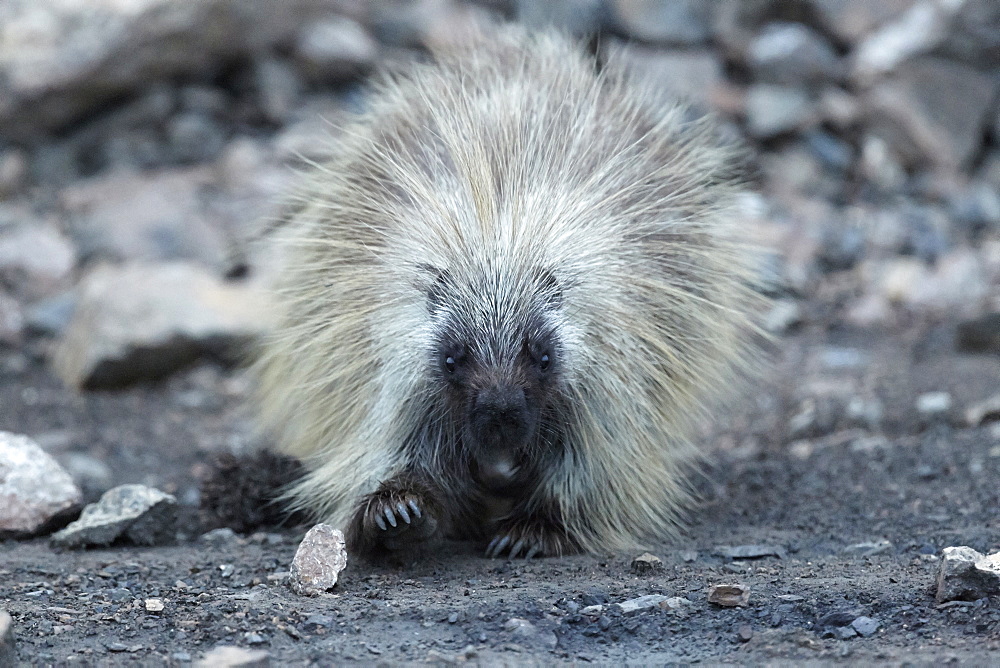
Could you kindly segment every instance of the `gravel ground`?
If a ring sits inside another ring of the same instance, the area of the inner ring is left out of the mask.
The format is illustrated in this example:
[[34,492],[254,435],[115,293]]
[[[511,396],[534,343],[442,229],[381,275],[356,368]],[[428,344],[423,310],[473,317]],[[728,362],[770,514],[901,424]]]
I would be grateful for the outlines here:
[[[32,363],[0,384],[3,427],[30,433],[49,428],[49,440],[108,462],[115,480],[153,484],[178,494],[187,520],[178,546],[56,552],[45,539],[0,544],[0,602],[13,617],[18,658],[34,664],[186,664],[221,644],[266,651],[274,665],[413,661],[502,663],[723,661],[744,663],[815,660],[982,664],[1000,660],[1000,611],[994,598],[935,605],[935,580],[943,547],[964,544],[986,553],[1000,546],[1000,489],[1000,434],[994,427],[959,428],[957,419],[928,424],[909,408],[924,387],[953,388],[957,405],[996,384],[1000,360],[950,353],[948,326],[924,327],[920,336],[842,332],[836,336],[805,332],[781,342],[762,399],[739,410],[707,440],[715,443],[685,534],[653,550],[663,567],[640,575],[632,570],[633,553],[509,562],[483,559],[474,544],[448,544],[436,555],[390,567],[351,562],[333,593],[311,598],[294,595],[284,581],[301,528],[240,536],[224,531],[199,536],[196,507],[198,482],[211,470],[213,443],[246,441],[249,425],[239,402],[246,386],[239,373],[200,367],[156,387],[74,396]],[[841,382],[852,377],[883,399],[886,416],[881,433],[850,426],[795,439],[769,437],[803,384]],[[724,608],[707,602],[707,590],[717,584],[742,584],[751,590],[746,607]],[[651,608],[625,615],[614,603],[650,594],[687,599],[676,609]],[[829,369],[830,351],[847,351],[877,363]],[[748,545],[769,556],[733,559],[720,547]]]

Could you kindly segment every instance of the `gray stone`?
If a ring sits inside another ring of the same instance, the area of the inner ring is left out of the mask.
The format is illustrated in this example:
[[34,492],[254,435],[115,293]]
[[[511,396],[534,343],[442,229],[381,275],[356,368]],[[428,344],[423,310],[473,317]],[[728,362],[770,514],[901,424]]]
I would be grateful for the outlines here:
[[711,35],[711,28],[713,19],[714,3],[697,0],[673,0],[666,2],[659,0],[609,0],[612,20],[619,30],[631,37],[644,41],[662,44],[685,45],[694,45],[706,43]]
[[228,257],[228,241],[206,207],[204,193],[213,183],[213,171],[203,166],[140,173],[129,171],[119,171],[93,178],[64,189],[60,194],[61,204],[69,215],[69,228],[82,254],[90,259],[129,260],[167,260],[186,259],[197,260],[210,267],[225,269]]
[[199,668],[268,668],[270,664],[270,654],[265,650],[252,650],[234,646],[222,645],[214,648],[205,654],[195,665]]
[[6,610],[0,609],[0,665],[5,666],[13,666],[17,665],[17,653],[15,643],[14,626],[12,617]]
[[159,545],[172,543],[176,540],[177,522],[177,502],[173,496],[156,489],[136,484],[125,484],[106,491],[98,502],[86,506],[78,519],[52,536],[52,543],[61,547],[74,548],[110,545],[118,539],[136,545]]
[[25,326],[25,317],[20,302],[0,287],[0,343],[12,347],[17,347],[22,343]]
[[340,572],[347,566],[347,555],[343,533],[327,524],[317,524],[308,531],[296,551],[290,569],[290,585],[295,592],[301,595],[314,596],[331,589],[336,585]]
[[780,299],[773,302],[770,309],[764,318],[763,326],[768,331],[775,334],[786,334],[803,322],[803,314],[802,309],[797,301],[790,299]]
[[515,0],[516,15],[518,22],[534,28],[542,28],[553,27],[575,35],[588,35],[596,33],[607,19],[604,0],[548,0],[541,2],[534,0]]
[[943,391],[937,391],[924,393],[918,396],[916,402],[916,410],[922,415],[928,418],[939,417],[947,414],[951,409],[953,403],[951,394]]
[[779,546],[763,545],[755,545],[722,546],[718,546],[714,549],[714,553],[725,558],[734,559],[753,559],[771,556],[779,558],[785,558],[785,550]]
[[58,130],[108,102],[146,88],[151,81],[199,77],[218,68],[219,64],[253,57],[290,42],[302,26],[346,3],[329,0],[284,0],[280,2],[246,2],[242,0],[194,0],[183,2],[168,0],[94,0],[86,2],[63,0],[6,0],[0,6],[0,132],[15,140],[25,140],[41,132]]
[[293,53],[308,78],[319,81],[341,81],[355,77],[373,67],[379,51],[378,44],[362,25],[350,18],[333,16],[304,26],[299,32],[293,47]]
[[851,622],[850,626],[859,635],[866,638],[875,634],[878,630],[879,626],[879,622],[872,618],[865,616],[859,616]]
[[958,325],[956,335],[956,349],[962,352],[975,353],[1000,353],[1000,312],[982,314],[978,317],[962,321]]
[[25,323],[28,330],[33,333],[51,336],[60,336],[70,322],[76,306],[76,298],[73,291],[67,291],[53,297],[39,301],[28,308],[25,314]]
[[110,467],[103,461],[83,452],[65,452],[57,457],[87,498],[96,498],[112,487],[114,478]]
[[1000,420],[1000,394],[987,399],[974,403],[967,408],[965,412],[965,419],[967,424],[972,427],[980,426],[986,423]]
[[287,120],[298,101],[304,87],[294,66],[290,63],[278,58],[263,58],[255,63],[253,70],[258,99],[258,104],[265,117],[272,122],[281,124]]
[[663,595],[651,594],[623,601],[617,604],[623,614],[633,614],[645,610],[653,608],[657,608],[666,603],[669,597]]
[[885,23],[897,17],[913,5],[914,0],[879,0],[874,2],[870,0],[808,0],[809,5],[823,29],[845,44],[851,45]]
[[949,4],[956,5],[954,18],[949,22],[947,36],[935,50],[943,55],[995,72],[995,68],[1000,67],[1000,5],[994,0],[952,0]]
[[967,546],[944,547],[937,582],[936,602],[941,603],[957,600],[975,600],[1000,593],[1000,552],[986,556]]
[[166,126],[166,135],[169,151],[173,161],[182,163],[201,162],[211,160],[220,154],[226,142],[225,129],[209,115],[193,111],[185,111],[173,117]]
[[852,78],[862,85],[869,85],[885,74],[894,70],[902,63],[915,56],[929,52],[946,39],[951,21],[964,1],[918,0],[907,11],[885,24],[855,47],[852,58]]
[[199,267],[181,262],[145,265],[99,266],[83,279],[79,288],[79,301],[72,320],[55,349],[52,362],[57,372],[68,385],[81,388],[114,387],[167,375],[201,357],[211,357],[231,362],[242,359],[248,346],[269,327],[267,300],[261,289],[252,285],[223,282]]
[[689,102],[701,110],[710,110],[714,105],[714,97],[724,82],[722,64],[715,54],[706,50],[665,50],[634,43],[625,43],[610,41],[603,49],[608,62],[620,62],[624,68],[647,81],[659,92]]
[[0,200],[8,199],[22,191],[26,187],[28,170],[27,157],[23,151],[16,149],[0,150]]
[[31,535],[43,530],[47,525],[74,512],[82,502],[82,494],[69,474],[35,442],[26,436],[0,431],[0,499],[5,500],[0,506],[0,535]]
[[765,139],[803,128],[816,119],[815,106],[807,93],[801,89],[767,84],[755,84],[749,88],[746,101],[747,130],[751,136],[760,139]]
[[894,547],[892,543],[886,539],[882,539],[877,541],[858,543],[847,546],[842,550],[844,554],[855,556],[874,556],[888,553],[892,551]]
[[6,284],[14,287],[17,294],[29,300],[35,300],[49,296],[61,289],[68,287],[71,273],[76,264],[76,248],[52,223],[41,221],[29,221],[9,228],[0,229],[0,284]]
[[[892,150],[907,165],[922,167],[928,164],[950,168],[967,167],[980,149],[998,85],[995,79],[968,66],[934,57],[924,57],[911,61],[900,67],[892,77],[881,82],[862,98],[862,119],[868,131],[884,139]],[[955,100],[962,100],[962,104],[955,104]]]
[[841,66],[833,48],[820,34],[801,24],[777,22],[767,25],[751,44],[748,53],[748,67],[755,80],[762,83],[797,86],[818,84],[826,81],[838,79],[841,75]]

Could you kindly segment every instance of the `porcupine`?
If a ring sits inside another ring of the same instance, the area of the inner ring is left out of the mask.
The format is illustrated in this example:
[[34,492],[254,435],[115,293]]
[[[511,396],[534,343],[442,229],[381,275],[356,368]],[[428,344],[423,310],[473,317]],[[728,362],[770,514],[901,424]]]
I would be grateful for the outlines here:
[[367,109],[343,128],[330,161],[309,173],[276,242],[285,260],[277,287],[279,324],[259,360],[261,413],[285,453],[301,458],[310,472],[288,493],[295,504],[345,529],[351,551],[373,556],[447,537],[481,539],[491,557],[632,549],[673,532],[688,492],[687,470],[699,453],[690,439],[695,423],[732,383],[753,351],[745,344],[754,319],[751,261],[734,208],[742,155],[720,139],[716,127],[633,76],[614,58],[601,63],[567,37],[507,28],[386,77],[373,88]]

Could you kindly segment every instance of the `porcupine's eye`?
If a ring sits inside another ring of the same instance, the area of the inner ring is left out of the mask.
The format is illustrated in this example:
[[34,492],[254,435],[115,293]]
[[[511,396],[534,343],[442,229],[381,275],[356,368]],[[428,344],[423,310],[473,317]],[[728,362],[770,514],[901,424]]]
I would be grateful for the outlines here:
[[547,352],[542,354],[539,358],[538,364],[540,371],[547,371],[550,366],[550,357]]
[[457,363],[455,357],[451,355],[446,356],[444,361],[446,370],[450,373],[454,373],[456,368]]

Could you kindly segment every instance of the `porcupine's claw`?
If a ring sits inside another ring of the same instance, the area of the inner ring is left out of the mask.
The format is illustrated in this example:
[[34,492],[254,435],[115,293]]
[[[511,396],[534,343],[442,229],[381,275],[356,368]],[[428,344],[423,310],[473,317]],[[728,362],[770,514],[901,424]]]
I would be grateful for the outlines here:
[[414,492],[391,489],[384,489],[370,495],[359,510],[360,531],[365,537],[363,545],[375,545],[380,544],[393,550],[405,548],[413,543],[425,540],[434,534],[437,528],[437,518],[425,511],[423,500]]
[[528,560],[538,556],[554,556],[575,552],[579,549],[561,526],[545,519],[523,517],[518,520],[510,519],[501,522],[500,529],[486,548],[486,557],[491,558],[502,557],[506,552],[508,559],[514,559],[523,554],[524,559]]

